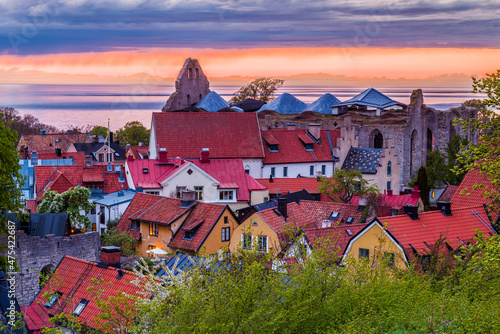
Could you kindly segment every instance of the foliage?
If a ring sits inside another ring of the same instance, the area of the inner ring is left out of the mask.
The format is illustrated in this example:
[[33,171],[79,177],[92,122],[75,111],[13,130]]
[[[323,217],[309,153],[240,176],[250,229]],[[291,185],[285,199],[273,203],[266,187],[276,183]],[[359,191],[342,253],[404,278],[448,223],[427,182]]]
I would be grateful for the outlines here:
[[[437,147],[434,151],[428,151],[426,164],[425,166],[427,174],[428,186],[431,190],[437,188],[442,185],[447,183],[446,181],[448,177],[451,173],[446,162],[446,156],[442,153],[441,153]],[[419,182],[416,180],[416,185]]]
[[430,189],[428,181],[427,172],[427,170],[425,166],[421,166],[418,171],[417,182],[418,187],[420,191],[420,196],[424,204],[424,205],[426,209],[429,205],[429,195]]
[[109,229],[101,234],[101,246],[116,246],[121,248],[121,254],[124,256],[130,256],[136,254],[135,245],[136,247],[137,242],[131,235],[126,232],[121,232],[115,227]]
[[[500,167],[500,124],[500,115],[498,111],[500,107],[500,69],[497,72],[488,74],[483,78],[472,78],[473,82],[473,93],[485,93],[488,97],[481,102],[486,108],[482,110],[478,118],[465,120],[460,121],[462,128],[474,132],[478,139],[478,145],[471,144],[465,149],[457,159],[459,165],[453,170],[459,173],[464,173],[469,170],[473,169],[477,169],[481,175],[488,178],[492,185],[491,189],[485,190],[486,197],[490,199],[490,209],[495,212],[499,212],[500,208]],[[474,189],[485,186],[482,184],[475,184]]]
[[103,126],[94,126],[88,133],[93,136],[101,136],[105,138],[107,137],[108,132],[108,128]]
[[16,131],[17,140],[19,140],[22,135],[35,134],[40,134],[40,130],[45,129],[49,133],[55,133],[59,131],[56,127],[44,124],[39,122],[37,118],[30,114],[26,114],[23,116],[19,115],[19,113],[16,109],[9,107],[2,107],[0,110],[0,121],[3,121],[4,124],[13,131]]
[[354,196],[362,196],[369,193],[379,193],[379,188],[375,185],[370,186],[367,180],[364,179],[361,172],[354,170],[350,170],[336,169],[331,178],[326,178],[322,177],[319,187],[320,192],[327,195],[331,200],[336,201],[335,195],[336,196],[345,203],[350,203]]
[[230,100],[229,103],[232,104],[242,101],[247,98],[257,99],[266,103],[274,99],[273,95],[283,84],[285,80],[268,77],[270,78],[261,77],[254,80],[247,85],[239,89]]
[[[20,173],[19,157],[15,149],[16,137],[16,132],[8,128],[2,120],[4,116],[0,112],[0,234],[3,235],[7,232],[6,220],[4,214],[8,212],[19,212],[21,205],[21,191],[19,185],[19,183],[23,181],[22,175]],[[7,263],[7,259],[0,255],[0,270],[4,270]],[[7,245],[0,244],[0,253],[5,250]]]
[[137,121],[130,121],[132,122],[127,122],[124,128],[120,128],[116,133],[120,141],[120,145],[125,145],[129,144],[132,146],[138,146],[139,142],[143,142],[146,147],[149,143],[150,130],[147,129],[141,122]]
[[90,189],[78,186],[70,189],[62,194],[58,194],[56,191],[47,190],[44,194],[41,202],[37,209],[39,213],[67,213],[72,227],[80,229],[83,228],[88,230],[91,226],[91,221],[87,216],[94,207],[95,209],[95,204],[91,203],[89,200],[91,193]]

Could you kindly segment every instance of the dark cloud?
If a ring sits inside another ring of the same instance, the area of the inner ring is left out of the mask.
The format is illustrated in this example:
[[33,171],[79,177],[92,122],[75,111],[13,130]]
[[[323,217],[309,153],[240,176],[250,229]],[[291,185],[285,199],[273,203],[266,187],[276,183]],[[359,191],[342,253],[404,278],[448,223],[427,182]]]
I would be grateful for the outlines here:
[[451,1],[441,0],[416,2],[403,0],[385,3],[380,1],[308,1],[297,3],[291,0],[281,1],[262,0],[258,1],[219,1],[215,0],[182,2],[177,0],[164,1],[148,0],[132,5],[126,0],[105,2],[94,0],[82,0],[79,6],[70,6],[66,3],[48,1],[44,5],[26,0],[7,8],[0,8],[4,13],[5,19],[0,28],[0,53],[36,54],[41,53],[94,51],[108,50],[117,47],[189,47],[236,48],[268,46],[333,46],[408,47],[500,47],[500,28],[497,18],[500,11],[500,5],[495,1]]

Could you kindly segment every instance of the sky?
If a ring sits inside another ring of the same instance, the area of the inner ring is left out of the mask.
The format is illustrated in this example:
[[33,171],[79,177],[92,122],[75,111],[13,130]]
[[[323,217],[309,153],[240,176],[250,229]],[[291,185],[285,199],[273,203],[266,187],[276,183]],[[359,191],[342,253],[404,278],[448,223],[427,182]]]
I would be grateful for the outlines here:
[[479,76],[496,71],[500,55],[500,0],[455,1],[445,0],[367,0],[317,0],[313,1],[279,0],[205,0],[201,1],[161,0],[0,0],[2,18],[0,25],[0,74],[7,74],[0,82],[22,78],[40,78],[48,83],[62,79],[59,75],[131,76],[140,72],[156,77],[175,77],[187,56],[199,59],[206,74],[210,77],[243,76],[284,76],[305,73],[322,73],[364,78],[377,77],[415,79],[439,76],[472,75]]

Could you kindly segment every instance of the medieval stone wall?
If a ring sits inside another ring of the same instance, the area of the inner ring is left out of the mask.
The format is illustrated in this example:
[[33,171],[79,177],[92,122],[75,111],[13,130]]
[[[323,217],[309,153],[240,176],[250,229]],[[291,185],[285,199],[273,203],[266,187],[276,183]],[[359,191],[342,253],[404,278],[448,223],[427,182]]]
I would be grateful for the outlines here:
[[23,231],[16,231],[16,240],[15,257],[20,270],[16,275],[16,297],[20,306],[28,306],[36,296],[40,290],[39,279],[42,268],[46,270],[57,267],[62,258],[67,255],[86,260],[96,262],[99,258],[99,237],[98,232],[91,232],[83,234],[76,234],[69,237],[57,237],[53,235],[48,235],[43,238],[36,236],[29,236]]

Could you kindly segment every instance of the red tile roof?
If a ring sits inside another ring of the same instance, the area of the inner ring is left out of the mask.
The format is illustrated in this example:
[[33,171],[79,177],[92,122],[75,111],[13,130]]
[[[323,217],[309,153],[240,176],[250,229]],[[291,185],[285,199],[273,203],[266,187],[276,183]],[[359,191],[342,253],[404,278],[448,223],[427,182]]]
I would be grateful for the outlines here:
[[26,209],[30,210],[31,213],[37,213],[37,208],[38,204],[36,200],[26,200]]
[[260,137],[259,125],[256,113],[222,113],[162,112],[153,114],[154,129],[156,136],[157,148],[167,148],[169,156],[195,159],[200,157],[201,148],[209,148],[211,158],[263,158],[264,154]]
[[148,155],[149,147],[147,146],[130,146],[127,151],[126,153],[126,157],[129,157],[127,156],[132,155],[134,159],[142,159],[141,155],[143,156]]
[[[318,144],[308,135],[306,134],[306,130],[301,129],[295,130],[282,129],[278,128],[262,131],[262,136],[264,139],[264,151],[265,153],[264,164],[272,164],[289,163],[333,161],[331,148],[328,140],[327,131],[329,131],[332,142],[332,147],[336,147],[336,141],[340,134],[340,130],[321,130],[321,140]],[[266,142],[272,145],[278,144],[278,152],[271,152]],[[306,151],[302,142],[312,144],[314,151]]]
[[269,189],[269,194],[271,195],[284,194],[291,193],[303,190],[307,191],[311,194],[321,194],[321,201],[329,201],[328,196],[320,193],[319,188],[320,182],[315,178],[273,178],[273,182],[268,181],[270,179],[260,178],[255,180]]
[[337,212],[340,214],[336,220],[332,221],[332,225],[346,223],[349,217],[353,218],[349,226],[357,225],[362,215],[363,211],[358,209],[358,205],[335,202],[326,202],[302,200],[299,205],[306,214],[307,218],[310,223],[307,227],[312,228],[320,228],[322,224],[322,220],[328,219],[331,213]]
[[304,211],[295,202],[290,202],[292,203],[287,204],[287,216],[286,220],[282,215],[276,212],[277,208],[273,208],[260,211],[256,213],[262,219],[278,234],[286,232],[291,228],[302,229],[306,227],[310,221]]
[[411,254],[412,252],[411,245],[419,252],[430,250],[425,244],[425,242],[431,247],[441,236],[446,237],[446,242],[454,249],[465,243],[472,242],[477,233],[474,230],[478,229],[487,235],[492,231],[491,224],[483,206],[478,206],[465,209],[452,210],[452,216],[446,216],[440,211],[434,211],[419,213],[419,220],[411,220],[407,215],[403,215],[381,218],[378,220],[384,225],[386,225],[388,230],[397,241]]
[[457,186],[452,185],[448,185],[445,189],[444,191],[439,198],[438,201],[447,201],[447,202],[451,201],[452,198],[459,187]]
[[132,220],[144,213],[150,208],[160,201],[164,197],[160,196],[141,193],[136,193],[134,197],[125,211],[122,216],[117,226],[117,229],[122,232],[127,232],[131,235],[137,240],[139,240],[140,233],[139,229],[135,230],[131,230],[131,226]]
[[[470,170],[465,177],[451,199],[452,208],[455,209],[470,207],[479,205],[488,204],[489,200],[485,198],[484,193],[485,191],[489,191],[491,188],[491,184],[489,180],[486,175],[482,175],[476,170]],[[486,187],[482,187],[475,190],[472,188],[477,184],[482,184]]]
[[[188,251],[197,252],[201,250],[201,247],[222,214],[227,207],[227,205],[198,202],[188,216],[181,227],[176,233],[168,245],[168,247]],[[185,231],[191,230],[196,227],[198,225],[196,232],[192,238],[193,239],[184,239]]]
[[45,309],[42,305],[36,303],[32,303],[31,305],[20,308],[25,316],[26,324],[31,333],[42,333],[42,329],[47,328],[52,328],[56,326],[50,322],[50,318]]
[[135,187],[152,188],[160,188],[162,187],[160,183],[175,173],[190,162],[182,159],[168,159],[165,163],[161,163],[156,159],[136,159],[134,160],[127,160],[126,163],[129,169]]
[[[303,231],[307,239],[310,246],[314,249],[327,247],[329,251],[339,251],[336,255],[340,258],[344,253],[349,242],[356,234],[364,228],[368,224],[358,224],[348,225],[342,224],[342,225],[325,228],[316,228],[304,229]],[[332,246],[336,248],[332,250]]]
[[40,153],[43,151],[47,152],[52,151],[57,147],[61,148],[64,153],[68,150],[72,143],[89,143],[90,141],[89,136],[84,133],[74,133],[70,136],[66,133],[58,133],[56,134],[47,134],[43,137],[41,134],[27,135],[23,135],[19,142],[17,150],[19,151],[21,146],[24,145],[28,148],[29,152],[36,151]]
[[101,165],[95,165],[90,168],[85,168],[82,166],[35,166],[36,193],[39,194],[43,191],[45,191],[49,188],[58,192],[61,193],[74,186],[86,186],[86,183],[99,184],[104,194],[115,192],[120,190],[127,189],[126,184],[119,182],[119,173],[111,172],[107,172],[107,166]]
[[[138,278],[131,272],[122,269],[123,277],[118,279],[118,269],[111,267],[106,268],[99,266],[95,263],[79,259],[66,255],[61,261],[54,274],[32,303],[30,313],[39,313],[41,310],[47,314],[58,314],[62,312],[66,314],[71,314],[82,299],[85,299],[89,301],[81,313],[76,320],[89,327],[94,328],[104,321],[98,317],[104,312],[96,305],[96,294],[88,289],[96,286],[92,279],[103,279],[103,284],[97,287],[102,290],[101,300],[108,300],[109,298],[117,296],[120,291],[132,296],[140,296],[140,288],[130,282]],[[55,306],[49,309],[44,306],[47,300],[43,295],[47,293],[51,295],[57,291],[63,293],[62,294]],[[133,308],[134,301],[130,300],[127,308]]]
[[[381,205],[382,206],[388,207],[392,209],[400,210],[406,205],[411,205],[416,206],[421,198],[410,195],[395,195],[379,194],[384,197]],[[356,196],[351,199],[351,204],[359,205],[359,198],[360,197]]]

